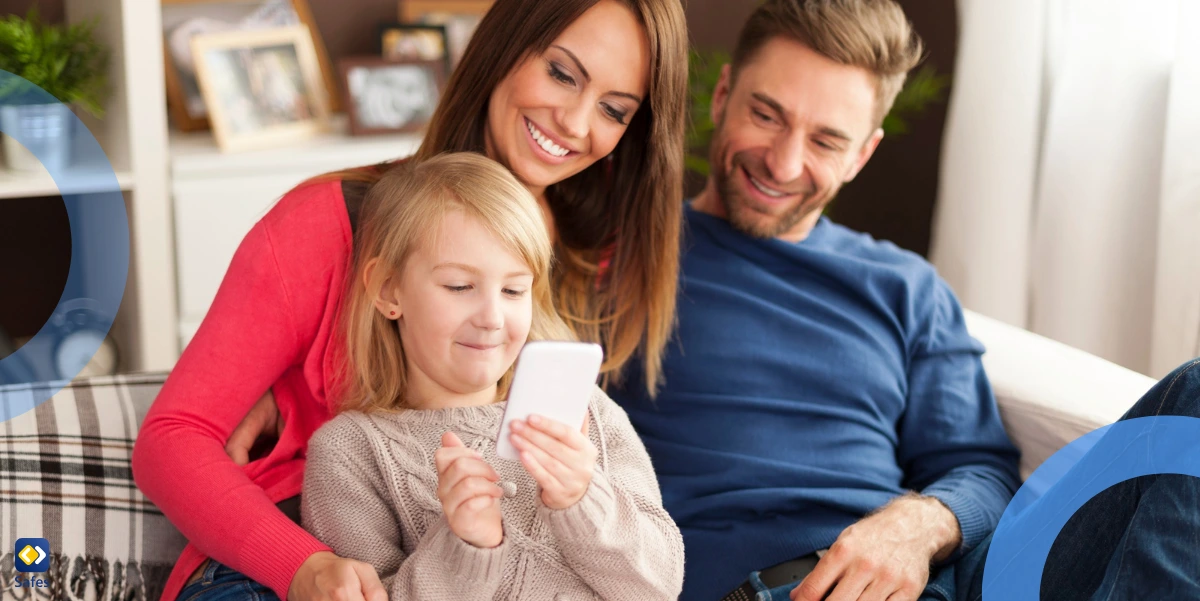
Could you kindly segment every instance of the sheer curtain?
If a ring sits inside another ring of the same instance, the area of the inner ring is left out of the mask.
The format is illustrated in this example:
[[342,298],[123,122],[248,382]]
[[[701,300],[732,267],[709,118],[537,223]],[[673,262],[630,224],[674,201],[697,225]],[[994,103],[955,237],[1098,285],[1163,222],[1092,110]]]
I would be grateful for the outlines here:
[[1200,3],[1193,0],[959,0],[960,42],[945,139],[931,259],[968,308],[1058,340],[1157,378],[1200,352]]

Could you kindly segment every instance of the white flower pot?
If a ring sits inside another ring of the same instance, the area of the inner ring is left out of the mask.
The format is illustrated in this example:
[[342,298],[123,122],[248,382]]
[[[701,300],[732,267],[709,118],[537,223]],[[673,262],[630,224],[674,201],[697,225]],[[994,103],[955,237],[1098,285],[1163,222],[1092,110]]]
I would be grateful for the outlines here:
[[[11,105],[0,106],[0,127],[5,133],[3,145],[8,166],[15,171],[40,171],[43,167],[48,170],[62,169],[70,164],[74,116],[67,105],[57,104]],[[27,144],[28,148],[17,141],[18,137]]]

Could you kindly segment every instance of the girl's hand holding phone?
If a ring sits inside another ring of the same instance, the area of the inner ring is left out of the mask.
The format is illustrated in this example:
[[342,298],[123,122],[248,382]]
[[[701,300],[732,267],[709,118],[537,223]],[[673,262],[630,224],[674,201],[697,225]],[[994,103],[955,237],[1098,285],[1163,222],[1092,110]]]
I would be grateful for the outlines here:
[[542,489],[541,498],[543,504],[552,509],[565,509],[572,506],[584,496],[590,484],[598,453],[597,449],[585,435],[588,427],[588,418],[585,413],[583,427],[577,431],[557,421],[534,415],[527,420],[514,420],[511,424],[512,434],[510,440],[519,453],[521,463]]
[[478,452],[467,448],[453,432],[445,432],[442,437],[442,447],[435,454],[435,463],[438,475],[437,493],[452,532],[467,543],[479,548],[493,548],[503,543],[503,528],[499,500],[504,491],[496,484],[500,478],[492,467],[486,463]]

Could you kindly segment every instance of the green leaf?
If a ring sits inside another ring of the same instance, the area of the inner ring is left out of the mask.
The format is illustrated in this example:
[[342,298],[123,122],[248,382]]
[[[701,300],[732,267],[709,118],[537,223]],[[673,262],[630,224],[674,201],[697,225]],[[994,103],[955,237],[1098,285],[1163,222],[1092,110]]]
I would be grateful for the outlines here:
[[710,166],[707,159],[693,154],[689,154],[685,156],[685,168],[695,172],[704,177],[709,176]]
[[[107,70],[110,56],[108,50],[95,39],[96,19],[65,26],[45,24],[40,18],[35,5],[24,18],[12,14],[0,19],[0,69],[19,75],[64,103],[74,104],[98,117],[103,117],[103,102],[107,95]],[[6,98],[20,103],[32,92],[18,80],[0,87],[0,98]]]

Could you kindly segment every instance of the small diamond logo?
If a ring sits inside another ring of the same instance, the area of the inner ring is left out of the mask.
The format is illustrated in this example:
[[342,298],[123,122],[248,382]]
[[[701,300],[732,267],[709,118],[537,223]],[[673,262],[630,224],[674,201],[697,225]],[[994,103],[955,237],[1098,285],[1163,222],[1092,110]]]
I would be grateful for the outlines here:
[[46,538],[20,538],[15,542],[14,557],[14,566],[18,572],[46,572],[49,567],[50,546]]

